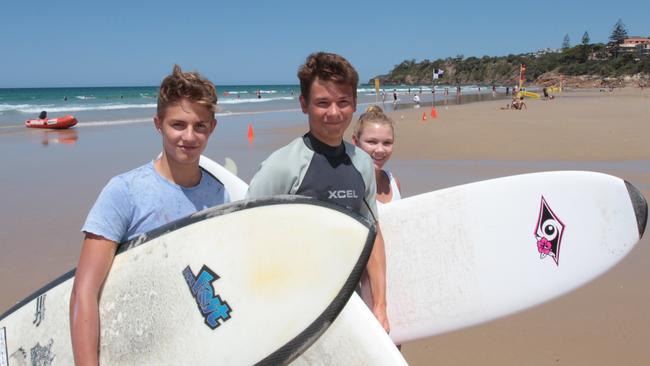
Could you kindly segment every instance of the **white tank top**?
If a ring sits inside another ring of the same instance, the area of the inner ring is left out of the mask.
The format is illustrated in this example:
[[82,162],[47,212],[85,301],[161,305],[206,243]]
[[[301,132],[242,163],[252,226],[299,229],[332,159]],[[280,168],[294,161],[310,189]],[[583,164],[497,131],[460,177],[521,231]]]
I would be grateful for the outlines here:
[[[398,187],[395,179],[390,171],[385,170],[386,175],[388,176],[392,194],[391,200],[390,202],[396,201],[401,199],[401,194]],[[384,203],[377,201],[377,205],[383,205]]]

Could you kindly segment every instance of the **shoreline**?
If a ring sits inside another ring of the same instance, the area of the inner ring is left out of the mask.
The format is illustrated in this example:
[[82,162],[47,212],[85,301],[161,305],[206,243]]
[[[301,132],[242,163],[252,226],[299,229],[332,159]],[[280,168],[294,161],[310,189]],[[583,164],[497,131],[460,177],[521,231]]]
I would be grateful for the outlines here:
[[[25,128],[23,120],[31,118],[42,110],[47,110],[51,117],[73,114],[78,120],[77,128],[105,124],[110,125],[139,123],[150,121],[155,112],[156,104],[150,102],[151,97],[147,98],[149,102],[125,100],[120,104],[111,103],[103,105],[104,99],[91,98],[67,102],[55,107],[51,105],[38,105],[24,106],[29,112],[8,109],[12,105],[0,103],[0,130],[20,130]],[[280,113],[294,113],[301,116],[301,111],[297,95],[274,98],[273,96],[260,99],[237,100],[225,101],[221,99],[215,116],[219,119],[228,119],[232,117],[248,117]],[[484,93],[478,94],[473,90],[459,96],[448,97],[449,105],[478,102],[491,97]],[[394,108],[400,110],[412,107],[414,103],[410,100],[415,93],[408,94],[404,92],[399,94],[401,97],[396,105],[389,103],[382,103],[387,109]],[[375,94],[359,93],[358,108],[376,104]],[[426,91],[422,94],[422,105],[431,104],[431,94]],[[436,103],[443,103],[440,92],[436,96]],[[75,102],[84,103],[92,103],[87,105],[74,105]],[[508,98],[501,93],[496,98]],[[120,98],[111,97],[116,102],[121,102]]]

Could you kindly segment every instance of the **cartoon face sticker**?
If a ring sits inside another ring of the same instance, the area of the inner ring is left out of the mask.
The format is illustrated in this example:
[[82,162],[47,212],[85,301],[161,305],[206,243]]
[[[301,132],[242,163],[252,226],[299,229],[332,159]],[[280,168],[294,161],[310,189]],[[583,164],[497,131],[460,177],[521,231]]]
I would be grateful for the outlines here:
[[537,248],[540,255],[540,259],[544,259],[548,256],[552,257],[558,267],[559,265],[559,261],[561,241],[565,226],[551,209],[542,195],[539,216],[535,232],[534,234],[537,240]]

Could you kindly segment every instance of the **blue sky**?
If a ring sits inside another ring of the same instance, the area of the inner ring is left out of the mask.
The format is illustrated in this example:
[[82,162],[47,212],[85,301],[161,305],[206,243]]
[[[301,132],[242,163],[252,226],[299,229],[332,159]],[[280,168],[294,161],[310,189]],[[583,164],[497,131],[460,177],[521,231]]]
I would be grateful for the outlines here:
[[569,34],[572,44],[578,43],[586,30],[594,42],[606,42],[613,26],[621,17],[630,35],[650,36],[650,1],[554,1],[456,1],[436,2],[423,0],[401,1],[348,1],[330,0],[324,2],[294,1],[136,1],[110,0],[100,1],[51,1],[3,0],[0,15],[0,87],[108,86],[155,85],[170,71],[173,63],[179,63],[184,69],[199,70],[218,85],[296,83],[296,70],[310,52],[321,50],[340,53],[356,66],[362,81],[386,72],[405,59],[433,59],[457,56],[497,56],[560,47],[565,34]]

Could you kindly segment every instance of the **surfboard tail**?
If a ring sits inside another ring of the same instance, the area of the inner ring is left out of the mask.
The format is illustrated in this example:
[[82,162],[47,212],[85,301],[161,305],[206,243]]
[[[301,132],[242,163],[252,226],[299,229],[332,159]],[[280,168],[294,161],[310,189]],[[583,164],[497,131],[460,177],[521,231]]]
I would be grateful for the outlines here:
[[627,181],[625,181],[626,186],[635,212],[639,234],[639,238],[642,238],[646,227],[647,222],[648,208],[646,199],[643,195],[637,188]]

